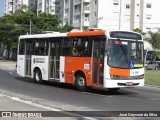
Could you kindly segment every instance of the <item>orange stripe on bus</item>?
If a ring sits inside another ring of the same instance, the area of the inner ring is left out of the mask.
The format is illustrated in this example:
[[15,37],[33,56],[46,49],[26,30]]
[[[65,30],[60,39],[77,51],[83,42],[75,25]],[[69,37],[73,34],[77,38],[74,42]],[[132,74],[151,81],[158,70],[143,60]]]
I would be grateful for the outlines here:
[[129,69],[125,69],[113,68],[111,66],[110,71],[111,76],[112,75],[123,76],[130,76],[130,70]]
[[[74,83],[74,76],[77,71],[81,71],[85,74],[87,85],[88,86],[92,85],[91,84],[91,80],[90,77],[91,79],[91,74],[87,74],[91,71],[91,61],[92,61],[90,57],[72,57],[68,56],[66,57],[65,58],[65,66],[64,70],[65,78],[65,83],[72,83],[70,84]],[[84,65],[86,64],[89,64],[90,67],[89,70],[84,69]]]
[[71,36],[69,37],[73,36],[71,37],[76,36],[94,36],[101,35],[105,35],[105,31],[87,31],[85,32],[69,32],[68,31],[67,36]]

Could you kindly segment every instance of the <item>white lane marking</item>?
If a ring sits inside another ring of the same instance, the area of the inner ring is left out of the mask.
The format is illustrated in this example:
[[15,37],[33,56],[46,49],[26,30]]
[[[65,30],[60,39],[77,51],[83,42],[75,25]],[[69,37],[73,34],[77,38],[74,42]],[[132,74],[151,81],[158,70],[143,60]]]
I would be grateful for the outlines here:
[[12,75],[14,73],[10,72],[8,73]]
[[13,100],[23,103],[37,107],[38,107],[49,110],[54,111],[63,111],[58,109],[57,109],[43,105],[35,103],[34,103],[30,101],[23,100],[17,97],[8,96],[8,95],[1,94],[1,96],[4,96]]
[[[0,68],[1,69],[5,71],[7,70],[3,68]],[[8,73],[12,75],[14,73],[10,72]],[[6,69],[9,70],[14,70],[12,69]]]
[[9,68],[6,70],[16,70],[13,68]]
[[[52,111],[60,111],[58,112],[62,111],[61,112],[64,110],[61,110],[50,107],[43,105],[35,103],[34,103],[30,101],[23,100],[17,97],[15,97],[3,94],[0,93],[0,96],[3,96],[16,101],[30,105],[41,108],[46,109]],[[83,119],[94,120],[98,120],[96,118],[88,117],[84,117],[86,116],[82,117],[79,117]]]
[[3,69],[12,70],[16,70],[13,68],[0,68]]
[[6,69],[2,68],[0,69],[4,70]]

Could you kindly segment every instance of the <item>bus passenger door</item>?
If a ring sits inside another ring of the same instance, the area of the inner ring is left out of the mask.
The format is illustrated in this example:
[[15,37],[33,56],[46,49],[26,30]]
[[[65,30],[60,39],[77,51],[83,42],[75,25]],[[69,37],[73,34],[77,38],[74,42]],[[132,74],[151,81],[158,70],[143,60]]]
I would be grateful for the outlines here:
[[50,79],[57,80],[59,80],[60,76],[59,75],[60,61],[60,42],[51,42],[50,47]]
[[104,42],[99,40],[94,40],[93,42],[93,46],[92,50],[93,50],[92,54],[93,58],[93,62],[92,77],[92,85],[95,86],[102,86],[103,84],[103,78],[104,62]]
[[30,41],[32,40],[28,41],[26,41],[25,48],[25,76],[30,77],[31,75],[31,55],[33,54],[33,50],[34,42],[31,42],[34,40]]

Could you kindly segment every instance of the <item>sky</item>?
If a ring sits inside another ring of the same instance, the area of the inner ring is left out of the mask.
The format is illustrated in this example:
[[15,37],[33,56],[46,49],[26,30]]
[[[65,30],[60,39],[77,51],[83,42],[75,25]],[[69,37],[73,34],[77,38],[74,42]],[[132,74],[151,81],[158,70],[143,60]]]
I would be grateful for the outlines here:
[[6,0],[0,0],[0,17],[4,15],[4,1]]

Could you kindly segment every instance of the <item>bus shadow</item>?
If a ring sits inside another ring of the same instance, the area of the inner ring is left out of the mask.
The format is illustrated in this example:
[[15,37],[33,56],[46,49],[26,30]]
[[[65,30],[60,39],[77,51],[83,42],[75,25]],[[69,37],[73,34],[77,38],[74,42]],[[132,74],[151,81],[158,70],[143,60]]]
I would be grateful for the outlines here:
[[63,89],[69,89],[73,90],[76,88],[74,86],[69,84],[57,82],[55,81],[56,82],[50,81],[43,81],[43,83],[42,84],[38,83],[36,83],[32,78],[22,77],[18,77],[20,76],[14,78],[19,81],[35,84],[38,85],[44,85],[52,87],[63,88],[61,89],[65,88]]
[[107,89],[102,88],[104,89],[101,89],[97,88],[99,89],[95,88],[91,88],[87,91],[92,94],[102,95],[106,95],[106,96],[110,95],[114,96],[112,95],[116,96],[121,95],[134,95],[139,93],[137,93],[132,91],[128,89],[124,89],[122,88],[119,90],[115,92],[110,91],[106,88]]
[[24,77],[15,77],[15,79],[20,81],[27,82],[34,82],[33,79],[28,78]]
[[[100,95],[106,96],[111,95],[117,96],[120,95],[135,95],[139,93],[136,92],[134,92],[130,89],[135,89],[133,88],[128,89],[130,88],[123,88],[115,92],[112,92],[110,91],[106,88],[107,89],[103,88],[87,88],[87,91],[83,92],[85,93],[85,92],[89,94]],[[44,81],[43,84],[39,84],[35,82],[34,81],[34,80],[30,78],[20,77],[15,77],[16,79],[17,80],[25,82],[32,83],[39,85],[45,85],[49,87],[54,87],[67,90],[71,90],[79,92],[80,92],[82,91],[77,91],[74,85],[63,83],[56,82],[50,81]]]

